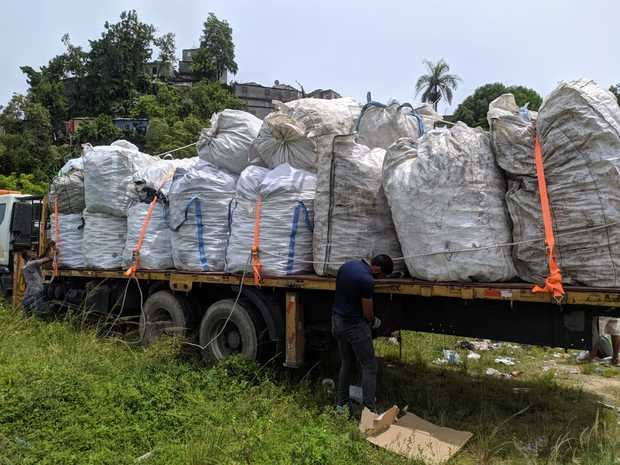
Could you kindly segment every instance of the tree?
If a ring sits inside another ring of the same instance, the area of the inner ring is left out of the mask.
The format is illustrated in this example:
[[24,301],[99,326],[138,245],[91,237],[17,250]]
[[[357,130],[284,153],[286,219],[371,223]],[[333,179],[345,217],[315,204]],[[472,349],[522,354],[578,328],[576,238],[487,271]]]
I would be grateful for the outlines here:
[[150,60],[152,55],[151,46],[154,40],[155,26],[140,22],[135,10],[121,12],[119,23],[112,24],[105,22],[104,31],[99,39],[89,41],[91,49],[88,55],[87,72],[91,82],[90,91],[94,95],[95,113],[111,113],[112,108],[119,105],[119,101],[125,101],[131,98],[135,93],[146,89],[146,80],[144,64]]
[[166,80],[170,78],[171,76],[169,72],[176,62],[176,52],[175,35],[172,33],[167,33],[154,39],[154,45],[159,49],[158,62],[159,60],[157,76]]
[[615,85],[610,86],[609,90],[616,98],[619,104],[620,104],[620,83]]
[[203,33],[201,39],[200,48],[193,58],[192,71],[200,78],[204,78],[211,81],[218,81],[224,74],[227,70],[234,74],[238,71],[238,67],[235,58],[234,44],[232,38],[232,28],[226,20],[219,20],[213,13],[209,13],[208,17],[204,24]]
[[123,132],[115,126],[112,118],[108,115],[101,114],[96,118],[94,122],[82,125],[75,134],[74,141],[76,147],[80,147],[83,143],[88,143],[92,145],[108,145],[123,136]]
[[192,104],[191,110],[194,115],[203,120],[209,120],[214,113],[219,112],[227,108],[232,109],[243,109],[246,107],[245,102],[234,96],[228,87],[216,82],[203,82],[191,87],[190,96]]
[[437,110],[438,103],[443,97],[450,105],[453,97],[453,91],[456,90],[461,79],[459,76],[449,73],[450,68],[443,58],[434,64],[428,60],[424,60],[423,62],[427,68],[428,73],[419,77],[416,83],[416,96],[422,91],[422,101],[432,103],[435,110]]
[[535,90],[522,86],[510,86],[508,87],[501,83],[490,83],[477,88],[473,95],[467,97],[457,108],[453,116],[454,120],[462,121],[472,127],[479,126],[488,129],[487,115],[489,103],[503,94],[508,93],[513,94],[518,105],[523,106],[527,104],[529,109],[537,111],[542,103],[542,98]]

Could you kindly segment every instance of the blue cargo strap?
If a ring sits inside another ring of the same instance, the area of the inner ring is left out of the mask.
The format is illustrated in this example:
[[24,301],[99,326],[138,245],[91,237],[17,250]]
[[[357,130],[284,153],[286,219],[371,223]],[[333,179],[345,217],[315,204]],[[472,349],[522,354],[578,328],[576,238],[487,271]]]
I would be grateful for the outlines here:
[[203,218],[200,199],[198,197],[194,197],[190,202],[193,203],[194,207],[196,222],[196,230],[198,245],[200,262],[203,269],[203,271],[208,271],[208,263],[205,249],[204,238],[204,231]]
[[309,217],[309,213],[303,201],[299,201],[294,210],[292,225],[290,236],[288,258],[287,263],[286,274],[292,274],[295,258],[295,246],[300,214],[303,210],[304,215],[304,219],[306,226],[311,233],[313,231],[313,227]]

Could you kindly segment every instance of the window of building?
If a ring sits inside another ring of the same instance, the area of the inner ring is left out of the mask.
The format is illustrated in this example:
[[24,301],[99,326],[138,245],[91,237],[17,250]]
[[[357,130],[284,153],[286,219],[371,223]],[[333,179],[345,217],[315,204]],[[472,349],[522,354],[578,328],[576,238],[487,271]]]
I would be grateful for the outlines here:
[[241,88],[241,91],[242,95],[246,95],[248,94],[248,90],[245,86]]
[[271,95],[271,89],[265,89],[265,95],[266,97],[270,97]]

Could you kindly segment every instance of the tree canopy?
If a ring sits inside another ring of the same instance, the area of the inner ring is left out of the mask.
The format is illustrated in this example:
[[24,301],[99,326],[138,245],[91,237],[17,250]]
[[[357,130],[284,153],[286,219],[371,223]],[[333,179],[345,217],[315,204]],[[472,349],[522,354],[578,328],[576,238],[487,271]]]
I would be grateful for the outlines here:
[[528,104],[528,108],[537,112],[542,102],[542,98],[535,90],[522,86],[506,86],[499,82],[484,85],[476,89],[472,95],[467,97],[457,108],[452,117],[454,121],[462,121],[472,127],[480,126],[488,129],[487,115],[489,103],[503,94],[508,93],[512,93],[515,97],[516,102],[520,106]]
[[445,99],[450,105],[453,97],[453,91],[456,90],[461,79],[459,76],[449,73],[450,67],[444,59],[440,59],[437,63],[433,63],[428,60],[423,61],[427,69],[428,74],[424,74],[418,78],[415,86],[416,90],[416,95],[422,92],[422,101],[432,103],[436,111],[438,104],[441,99]]
[[224,74],[227,70],[234,74],[238,71],[238,67],[235,58],[234,44],[232,38],[232,29],[228,22],[224,20],[219,20],[213,13],[209,13],[207,20],[205,21],[199,49],[193,58],[192,70],[199,78],[205,78],[212,81],[218,81]]
[[[224,67],[233,72],[237,72],[231,26],[212,15],[206,20],[201,45],[209,64],[203,77],[207,79],[189,87],[177,86],[165,81],[170,75],[160,71],[155,76],[147,72],[145,64],[156,56],[160,66],[170,69],[176,62],[176,46],[174,33],[158,34],[155,26],[142,22],[135,10],[121,12],[118,22],[105,22],[101,36],[90,41],[86,48],[74,45],[68,33],[62,36],[64,52],[50,59],[47,64],[37,69],[30,66],[21,66],[29,87],[26,95],[15,95],[4,108],[0,107],[0,188],[21,189],[33,193],[43,192],[48,182],[68,158],[79,155],[82,143],[107,144],[118,138],[128,139],[148,153],[157,154],[196,141],[202,128],[208,126],[211,115],[226,108],[244,108],[244,102],[234,96],[228,86],[207,80]],[[114,124],[114,117],[148,118],[150,124],[145,134],[123,131]],[[93,121],[82,125],[71,138],[66,132],[65,122],[74,117],[92,117]],[[193,156],[196,148],[190,148],[174,156]]]

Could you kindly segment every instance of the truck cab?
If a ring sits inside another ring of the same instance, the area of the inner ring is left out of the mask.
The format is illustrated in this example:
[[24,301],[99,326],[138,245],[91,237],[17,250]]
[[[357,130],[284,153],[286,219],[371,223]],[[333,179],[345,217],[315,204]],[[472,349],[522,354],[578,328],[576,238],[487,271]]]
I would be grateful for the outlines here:
[[39,232],[39,221],[41,213],[41,197],[22,194],[17,191],[0,190],[0,291],[5,297],[12,293],[12,277],[14,253],[38,244]]

